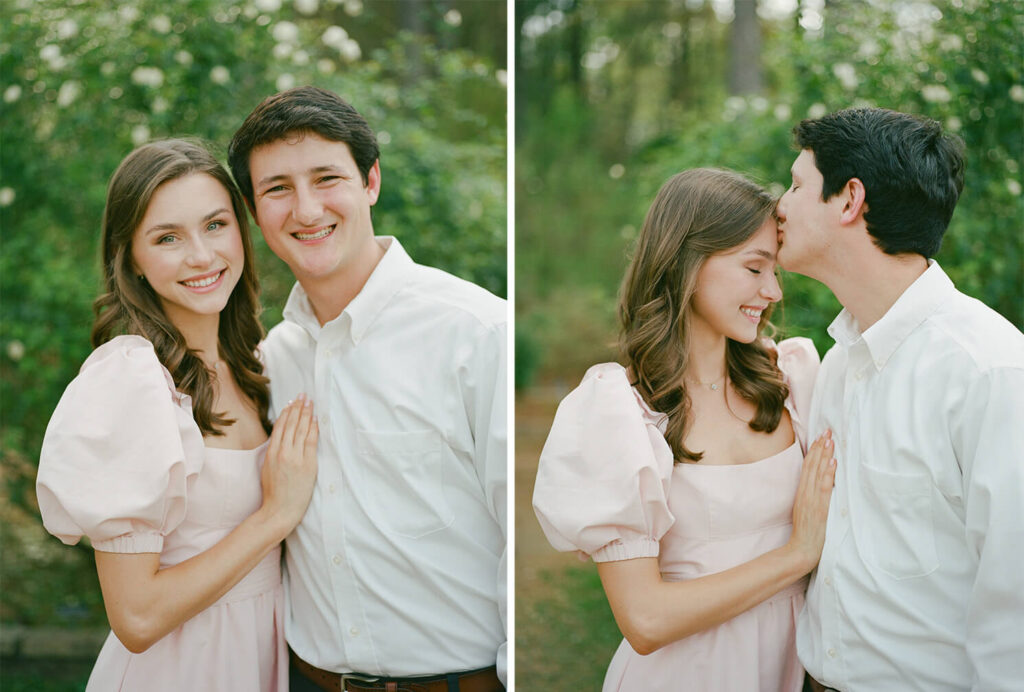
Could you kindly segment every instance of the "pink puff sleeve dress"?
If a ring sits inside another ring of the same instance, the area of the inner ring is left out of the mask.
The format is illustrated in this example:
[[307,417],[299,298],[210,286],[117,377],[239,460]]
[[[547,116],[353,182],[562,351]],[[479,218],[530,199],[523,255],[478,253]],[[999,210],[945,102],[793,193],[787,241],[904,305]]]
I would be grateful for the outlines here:
[[[792,508],[806,445],[805,422],[819,360],[811,340],[796,337],[777,344],[778,364],[791,393],[785,404],[793,423],[796,440],[788,449],[770,457],[741,465],[676,464],[664,435],[665,416],[650,409],[629,382],[625,368],[615,363],[599,364],[588,370],[581,384],[561,402],[541,456],[534,494],[534,508],[549,542],[560,551],[581,550],[598,562],[657,556],[663,581],[682,581],[727,570],[785,544],[792,532]],[[731,620],[641,656],[623,639],[611,662],[604,681],[604,692],[800,692],[804,673],[795,653],[795,621],[803,604],[806,580],[802,580]]]
[[[161,365],[150,342],[138,336],[119,336],[94,351],[64,393],[48,425],[41,453],[37,483],[38,502],[46,529],[69,546],[88,536],[95,550],[119,553],[159,553],[161,569],[180,563],[214,546],[261,505],[260,473],[267,443],[254,450],[208,449],[192,416],[190,397],[177,392],[169,372]],[[216,690],[226,692],[277,692],[287,690],[287,652],[284,638],[280,551],[278,547],[214,604],[186,622],[141,654],[130,653],[112,633],[108,636],[89,679],[87,691],[180,692],[184,690]]]

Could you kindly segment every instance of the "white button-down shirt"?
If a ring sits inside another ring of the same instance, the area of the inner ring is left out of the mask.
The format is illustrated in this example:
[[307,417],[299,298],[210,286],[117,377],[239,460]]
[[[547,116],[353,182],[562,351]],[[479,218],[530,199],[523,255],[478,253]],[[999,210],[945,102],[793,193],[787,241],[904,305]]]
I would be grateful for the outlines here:
[[320,327],[301,285],[295,285],[284,310],[284,321],[271,330],[263,347],[271,389],[272,417],[302,391],[312,396],[320,426],[318,482],[306,516],[286,542],[287,640],[298,656],[321,669],[398,677],[449,673],[497,665],[504,680],[506,628],[506,302],[481,288],[436,269],[415,264],[393,237],[376,239],[387,251],[360,293],[337,318]]
[[814,392],[809,423],[812,438],[827,428],[833,429],[838,463],[823,555],[809,587],[805,608],[798,621],[798,654],[810,674],[825,685],[849,692],[1024,690],[1024,336],[1006,320],[981,303],[958,292],[934,261],[878,322],[862,333],[845,309],[828,329],[837,344],[824,357]]

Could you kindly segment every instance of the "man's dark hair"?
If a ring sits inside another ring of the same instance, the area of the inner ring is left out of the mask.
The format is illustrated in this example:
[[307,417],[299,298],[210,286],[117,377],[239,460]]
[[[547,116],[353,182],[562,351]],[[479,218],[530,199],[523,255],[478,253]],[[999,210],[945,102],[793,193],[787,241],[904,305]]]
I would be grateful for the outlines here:
[[928,258],[937,253],[963,187],[964,167],[964,144],[957,136],[943,133],[937,121],[881,108],[854,108],[836,112],[817,119],[803,120],[793,129],[797,145],[812,152],[816,166],[823,176],[822,200],[826,201],[841,190],[851,178],[857,178],[865,185],[867,210],[864,216],[868,230],[877,246],[887,254],[916,253]]
[[348,146],[362,177],[365,186],[368,182],[368,172],[379,157],[379,148],[374,134],[365,120],[351,105],[330,91],[312,86],[300,86],[268,97],[253,110],[235,134],[228,148],[228,162],[236,182],[250,206],[254,206],[254,194],[250,171],[250,156],[253,149],[296,135],[314,133],[327,140],[343,142]]

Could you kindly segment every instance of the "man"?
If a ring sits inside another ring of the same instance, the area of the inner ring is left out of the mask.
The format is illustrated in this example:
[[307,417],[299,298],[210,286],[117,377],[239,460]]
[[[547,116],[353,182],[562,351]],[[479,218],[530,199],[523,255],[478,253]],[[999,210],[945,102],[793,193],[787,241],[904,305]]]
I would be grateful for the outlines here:
[[822,361],[811,406],[810,437],[832,428],[839,460],[822,558],[810,584],[797,635],[798,654],[818,690],[869,691],[1024,690],[1024,454],[1024,336],[1006,320],[981,303],[958,292],[934,259],[963,185],[962,144],[931,121],[879,108],[849,109],[799,124],[794,131],[800,153],[791,169],[793,184],[778,203],[781,266],[822,281],[845,307],[827,331],[836,342]]
[[270,248],[290,267],[297,280],[284,311],[284,321],[270,331],[263,348],[271,384],[272,416],[300,393],[309,393],[317,409],[320,429],[318,481],[307,515],[286,543],[287,638],[292,651],[291,689],[395,690],[485,692],[502,689],[505,669],[506,565],[506,304],[480,287],[411,261],[396,238],[375,237],[370,212],[382,188],[376,138],[363,118],[336,94],[313,87],[298,87],[265,99],[246,119],[229,146],[229,165]]

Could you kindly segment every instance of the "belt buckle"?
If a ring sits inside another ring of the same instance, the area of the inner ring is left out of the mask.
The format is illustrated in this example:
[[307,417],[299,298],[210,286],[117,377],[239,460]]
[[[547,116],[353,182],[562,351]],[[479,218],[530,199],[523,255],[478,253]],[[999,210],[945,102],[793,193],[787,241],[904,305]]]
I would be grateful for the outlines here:
[[347,683],[351,681],[357,684],[364,683],[359,686],[367,686],[365,685],[375,686],[373,685],[382,679],[378,675],[378,677],[353,673],[340,673],[340,688],[341,692],[345,692]]

